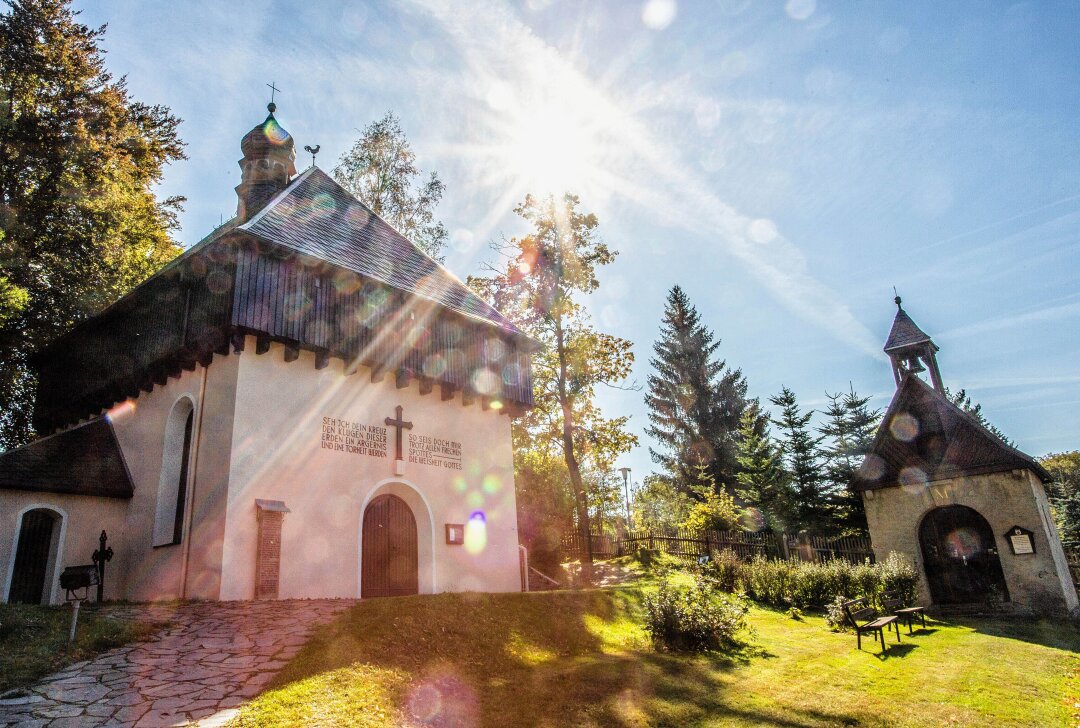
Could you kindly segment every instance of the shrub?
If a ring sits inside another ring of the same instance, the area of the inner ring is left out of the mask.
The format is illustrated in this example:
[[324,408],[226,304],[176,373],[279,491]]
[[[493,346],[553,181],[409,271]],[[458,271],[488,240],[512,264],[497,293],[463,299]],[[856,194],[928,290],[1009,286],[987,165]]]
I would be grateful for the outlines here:
[[917,597],[919,578],[915,567],[912,563],[895,552],[891,552],[885,561],[879,567],[882,591],[893,593],[907,605],[913,604]]
[[716,584],[727,591],[743,591],[755,601],[783,608],[826,609],[839,597],[849,599],[864,597],[879,605],[883,592],[894,592],[906,603],[913,603],[917,595],[918,577],[915,566],[898,554],[893,553],[880,564],[852,564],[841,559],[821,563],[790,560],[769,560],[759,556],[748,562],[742,562],[730,551],[713,553],[712,564],[702,571]]
[[836,596],[834,600],[827,605],[825,615],[825,620],[828,627],[835,632],[842,631],[846,631],[848,627],[842,605],[846,599],[842,596]]
[[687,589],[676,588],[666,577],[660,580],[657,594],[645,596],[646,627],[656,648],[677,651],[702,652],[730,649],[738,645],[736,634],[746,628],[746,618],[749,608],[745,598],[717,593],[707,583],[699,582]]

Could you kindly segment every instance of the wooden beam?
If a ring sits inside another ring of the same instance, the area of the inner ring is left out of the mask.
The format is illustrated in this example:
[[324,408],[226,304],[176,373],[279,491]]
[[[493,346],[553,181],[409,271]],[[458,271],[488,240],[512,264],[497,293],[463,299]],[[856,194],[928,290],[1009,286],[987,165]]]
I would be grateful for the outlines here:
[[297,360],[299,357],[300,350],[298,345],[294,344],[286,344],[284,351],[284,362],[291,362]]
[[462,405],[466,407],[472,404],[476,399],[476,395],[475,391],[472,391],[470,387],[464,387],[462,390],[461,401],[462,399]]
[[349,376],[356,374],[359,369],[360,363],[358,358],[346,358],[343,368],[344,375]]
[[404,368],[399,368],[396,374],[396,387],[399,389],[403,389],[408,387],[412,379],[412,372]]
[[419,393],[422,395],[426,395],[431,393],[435,384],[432,379],[428,377],[419,377]]
[[385,370],[382,366],[376,365],[371,368],[371,382],[376,383],[381,382],[385,376]]
[[488,411],[490,408],[491,400],[487,397],[480,397],[481,407],[482,411]]
[[266,354],[270,347],[270,340],[269,336],[263,335],[258,335],[256,341],[255,353],[258,355]]
[[234,353],[239,353],[244,351],[246,337],[243,332],[235,331],[230,335],[232,347]]
[[204,367],[208,367],[211,363],[213,358],[213,351],[206,351],[199,354],[197,359],[199,364]]
[[320,351],[316,353],[315,362],[315,369],[320,370],[325,368],[329,365],[330,355],[328,351]]
[[448,401],[452,399],[454,395],[455,389],[452,385],[444,383],[440,384],[441,396],[441,401]]

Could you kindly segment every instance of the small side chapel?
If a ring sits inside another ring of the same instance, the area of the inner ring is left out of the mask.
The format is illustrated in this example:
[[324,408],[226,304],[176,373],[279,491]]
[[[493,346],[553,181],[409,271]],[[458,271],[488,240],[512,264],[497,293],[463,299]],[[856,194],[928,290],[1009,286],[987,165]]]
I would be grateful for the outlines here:
[[897,388],[869,453],[858,471],[856,486],[862,493],[873,548],[879,561],[896,551],[914,561],[920,574],[919,603],[954,608],[983,607],[989,603],[1020,614],[1062,615],[1078,611],[1078,600],[1044,487],[1051,477],[1037,461],[1006,443],[946,397],[936,355],[939,347],[912,320],[896,297],[897,312],[884,350],[890,359]]
[[9,602],[54,603],[64,600],[57,577],[68,566],[89,564],[104,530],[114,554],[106,573],[104,598],[137,600],[371,597],[452,591],[511,591],[521,589],[510,418],[532,405],[530,357],[535,342],[315,166],[296,174],[294,140],[277,122],[273,103],[266,119],[242,138],[237,215],[107,309],[45,346],[34,358],[40,383],[34,418],[42,439],[0,455],[0,598]]

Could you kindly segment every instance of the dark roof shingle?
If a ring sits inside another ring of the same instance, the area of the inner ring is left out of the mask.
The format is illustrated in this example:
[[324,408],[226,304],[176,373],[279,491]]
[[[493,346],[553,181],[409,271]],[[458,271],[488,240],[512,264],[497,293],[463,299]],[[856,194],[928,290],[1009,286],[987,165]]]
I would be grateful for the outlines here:
[[912,345],[932,341],[930,337],[918,327],[901,307],[897,313],[884,348],[885,352]]
[[464,315],[482,320],[515,334],[521,333],[509,320],[471,291],[462,282],[433,260],[318,168],[313,167],[306,171],[250,220],[237,228],[265,240],[345,268],[398,289],[421,296]]
[[1033,470],[1045,483],[1051,479],[1043,467],[1031,457],[1004,442],[975,419],[917,377],[908,374],[890,404],[868,455],[857,473],[855,486],[858,491],[933,482],[957,477],[1024,469]]
[[118,498],[129,498],[133,496],[133,485],[125,460],[108,417],[100,417],[57,434],[45,437],[0,455],[0,489],[20,490]]

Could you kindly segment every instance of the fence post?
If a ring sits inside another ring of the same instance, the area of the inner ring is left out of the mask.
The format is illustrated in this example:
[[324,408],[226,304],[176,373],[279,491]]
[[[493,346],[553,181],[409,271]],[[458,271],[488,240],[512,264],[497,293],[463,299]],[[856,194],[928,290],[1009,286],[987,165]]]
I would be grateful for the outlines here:
[[775,532],[775,536],[779,540],[780,546],[779,553],[785,561],[791,558],[788,544],[788,540],[786,532]]

